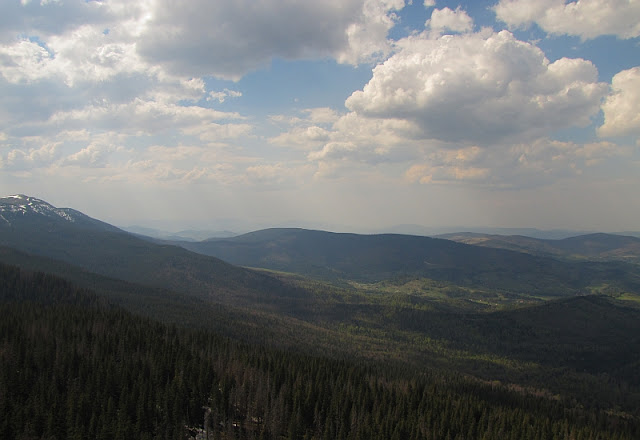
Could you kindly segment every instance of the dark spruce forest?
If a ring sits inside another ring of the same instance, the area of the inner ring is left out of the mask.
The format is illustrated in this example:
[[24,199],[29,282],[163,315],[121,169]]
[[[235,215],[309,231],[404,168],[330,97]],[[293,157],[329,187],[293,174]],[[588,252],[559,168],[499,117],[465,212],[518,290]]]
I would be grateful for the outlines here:
[[234,237],[191,242],[165,241],[129,233],[71,209],[56,208],[41,200],[23,195],[0,198],[0,439],[400,439],[640,439],[640,238],[599,233],[559,240],[463,233],[437,238],[393,234],[359,235],[297,229],[268,229]]

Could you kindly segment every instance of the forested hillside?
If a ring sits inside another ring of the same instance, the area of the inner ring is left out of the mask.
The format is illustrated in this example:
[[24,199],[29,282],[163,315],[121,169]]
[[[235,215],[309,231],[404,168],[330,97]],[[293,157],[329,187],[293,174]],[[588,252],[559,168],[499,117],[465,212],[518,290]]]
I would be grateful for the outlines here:
[[63,261],[93,273],[133,283],[171,290],[217,303],[232,304],[259,304],[263,307],[287,304],[291,298],[305,293],[288,287],[272,277],[229,264],[221,260],[187,251],[177,246],[155,244],[73,210],[56,208],[41,200],[25,196],[14,196],[0,199],[0,245],[32,255]]
[[361,235],[299,229],[276,229],[258,231],[231,238],[205,240],[201,242],[181,242],[181,246],[192,251],[222,259],[233,264],[295,273],[321,280],[340,281],[347,280],[370,283],[402,277],[422,277],[466,286],[481,287],[524,294],[529,293],[545,296],[557,297],[587,290],[592,287],[605,284],[619,290],[640,290],[640,267],[619,262],[562,261],[544,256],[538,256],[510,250],[468,245],[443,239],[393,234]]
[[437,373],[355,360],[337,360],[279,351],[230,341],[208,332],[169,326],[130,314],[55,276],[28,273],[0,264],[0,413],[0,437],[4,439],[31,438],[109,439],[150,438],[182,439],[199,431],[217,439],[428,439],[465,438],[496,439],[603,438],[632,439],[640,437],[640,424],[636,418],[594,409],[584,409],[565,401],[510,390],[498,384],[485,384],[450,373]]

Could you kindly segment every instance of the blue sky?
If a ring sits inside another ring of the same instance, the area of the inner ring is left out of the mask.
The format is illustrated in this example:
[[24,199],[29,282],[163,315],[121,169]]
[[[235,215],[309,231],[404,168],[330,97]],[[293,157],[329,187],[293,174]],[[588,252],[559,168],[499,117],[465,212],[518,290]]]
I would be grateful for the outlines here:
[[298,226],[357,231],[385,230],[395,225],[526,227],[613,231],[640,230],[640,3],[636,0],[508,0],[474,1],[332,0],[321,2],[286,0],[236,1],[12,0],[0,4],[0,188],[5,195],[23,192],[122,226],[137,224],[174,230],[200,228],[245,230],[271,226]]

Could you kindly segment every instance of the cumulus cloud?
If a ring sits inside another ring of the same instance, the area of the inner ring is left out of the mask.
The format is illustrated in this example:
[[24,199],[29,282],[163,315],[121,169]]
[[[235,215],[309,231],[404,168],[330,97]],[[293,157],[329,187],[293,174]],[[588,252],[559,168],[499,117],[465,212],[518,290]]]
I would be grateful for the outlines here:
[[355,21],[349,24],[346,29],[347,44],[334,55],[339,62],[355,65],[364,62],[371,62],[376,60],[390,52],[391,46],[387,38],[388,33],[398,20],[393,11],[401,10],[404,6],[404,0],[364,0],[362,14],[356,17]]
[[[141,15],[141,9],[136,7],[118,8],[119,0],[106,2],[86,2],[82,1],[56,2],[37,6],[38,9],[46,9],[42,16],[32,20],[28,20],[28,12],[33,7],[19,8],[21,20],[16,19],[23,27],[15,29],[15,34],[0,47],[0,64],[3,76],[10,82],[31,82],[47,78],[56,78],[71,86],[81,82],[100,83],[122,74],[136,72],[154,77],[160,71],[147,63],[136,53],[136,42],[139,37],[140,23],[134,18]],[[61,11],[73,17],[77,15],[84,21],[64,20],[68,25],[52,27],[48,25]],[[99,20],[90,20],[81,12],[90,7]]]
[[425,26],[430,28],[434,36],[440,35],[448,31],[463,33],[473,30],[473,21],[469,15],[459,7],[454,11],[449,8],[439,9],[435,9],[432,13],[431,17],[425,24]]
[[72,165],[90,167],[104,167],[107,162],[107,157],[108,153],[114,150],[114,147],[109,145],[90,144],[85,148],[68,156],[63,162],[67,165]]
[[603,35],[614,35],[620,38],[634,38],[640,36],[640,3],[634,0],[581,0],[567,3],[563,0],[501,0],[494,8],[498,18],[513,28],[526,27],[536,22],[544,31],[553,34],[565,34],[578,36],[584,39],[591,39]]
[[562,58],[551,63],[538,47],[518,40],[508,31],[496,33],[485,29],[478,33],[442,36],[434,39],[427,32],[400,40],[395,54],[374,69],[372,78],[361,91],[354,92],[346,102],[349,112],[322,130],[322,137],[311,143],[303,119],[289,120],[295,126],[277,139],[296,139],[310,148],[306,158],[317,166],[316,176],[336,178],[348,171],[347,164],[356,170],[362,163],[375,168],[405,166],[405,178],[411,182],[449,184],[475,184],[507,188],[545,185],[560,179],[578,176],[585,170],[629,152],[608,142],[582,144],[556,141],[550,138],[553,131],[592,123],[609,88],[606,84],[598,82],[596,68],[587,60]]
[[[0,126],[11,134],[36,133],[89,126],[97,130],[131,126],[147,113],[149,123],[155,118],[166,127],[172,122],[184,120],[185,110],[177,109],[186,103],[199,101],[206,93],[203,79],[172,75],[158,66],[151,65],[138,54],[136,47],[150,3],[113,0],[102,2],[90,2],[72,0],[68,2],[31,2],[22,6],[13,4],[8,9],[15,20],[8,27],[16,34],[0,42],[0,92],[3,96],[0,111],[5,127]],[[201,111],[208,118],[212,118],[213,112]],[[62,21],[58,24],[54,23],[58,17]],[[191,109],[185,112],[196,113]]]
[[[376,166],[384,164],[404,163],[416,158],[419,150],[421,141],[417,138],[415,127],[409,122],[400,120],[376,118],[365,118],[353,112],[340,117],[326,132],[326,139],[307,145],[310,150],[307,154],[307,160],[316,164],[318,171],[315,175],[322,176],[336,176],[338,169],[342,169],[346,164]],[[286,134],[293,137],[296,133],[296,128]]]
[[485,30],[476,34],[449,35],[433,40],[424,35],[412,36],[398,42],[398,52],[374,69],[372,79],[359,91],[354,92],[345,103],[350,110],[366,117],[402,120],[415,124],[421,131],[424,138],[455,142],[478,142],[486,144],[536,138],[562,128],[588,125],[600,108],[600,102],[607,92],[607,85],[597,81],[597,70],[591,62],[581,59],[561,58],[551,64],[537,46],[517,40],[508,30],[497,33]]
[[620,72],[613,77],[612,82],[612,92],[607,98],[602,107],[604,114],[604,124],[599,128],[598,132],[600,136],[623,136],[628,135],[640,137],[640,67],[636,67],[631,69]]
[[51,142],[35,147],[24,146],[17,148],[11,148],[2,161],[2,168],[12,171],[20,171],[49,166],[60,157],[60,150],[61,142]]
[[325,144],[321,150],[312,152],[308,156],[310,160],[337,159],[352,158],[356,158],[359,156],[364,156],[366,153],[353,142],[344,141],[342,142],[332,142]]
[[292,0],[269,0],[258,2],[247,0],[230,2],[225,1],[195,0],[187,4],[163,1],[155,3],[137,47],[147,60],[164,65],[172,72],[189,76],[211,75],[228,79],[238,79],[247,72],[266,65],[275,57],[290,59],[331,56],[343,63],[356,64],[369,61],[389,51],[388,33],[395,23],[394,11],[404,7],[404,0],[334,0],[319,2],[300,2]]

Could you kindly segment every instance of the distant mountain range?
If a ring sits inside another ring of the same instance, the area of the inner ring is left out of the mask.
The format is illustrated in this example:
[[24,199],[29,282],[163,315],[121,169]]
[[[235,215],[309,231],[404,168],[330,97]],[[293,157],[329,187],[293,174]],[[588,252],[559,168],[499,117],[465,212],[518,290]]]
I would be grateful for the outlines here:
[[622,260],[640,262],[640,238],[615,234],[594,233],[557,240],[546,240],[517,235],[495,235],[463,232],[442,235],[439,237],[462,243],[494,248],[506,249],[538,255],[580,259]]
[[[27,253],[60,260],[98,274],[134,283],[182,292],[228,304],[255,304],[274,302],[283,306],[293,298],[309,294],[266,274],[239,267],[243,266],[295,273],[323,280],[373,282],[396,278],[426,278],[467,286],[481,286],[508,292],[555,296],[586,292],[592,287],[605,285],[614,289],[640,291],[640,266],[618,262],[560,261],[553,252],[530,255],[533,248],[547,249],[552,245],[545,241],[522,238],[520,249],[506,249],[466,244],[444,239],[394,234],[361,235],[297,229],[267,229],[229,238],[211,239],[199,242],[154,243],[73,210],[57,208],[37,198],[19,195],[0,199],[0,244]],[[598,255],[614,253],[616,248],[632,249],[640,240],[601,234],[588,239],[578,238],[562,240],[563,253],[589,251]]]
[[224,230],[220,231],[206,230],[185,230],[176,232],[172,232],[151,228],[139,226],[128,226],[121,228],[126,231],[135,234],[162,240],[177,241],[200,241],[211,238],[227,238],[239,235],[231,231]]
[[184,242],[179,244],[192,251],[219,258],[234,264],[297,273],[325,280],[355,280],[363,282],[375,282],[396,277],[422,277],[467,285],[474,285],[513,291],[563,294],[580,291],[595,283],[605,283],[631,289],[640,287],[639,267],[616,262],[568,262],[545,256],[539,256],[513,250],[468,245],[450,240],[417,236],[389,234],[367,235],[336,233],[298,229],[267,229],[227,239],[212,239],[199,242]]
[[[480,234],[499,235],[518,235],[542,239],[562,239],[596,232],[564,229],[559,229],[543,230],[535,228],[510,228],[488,227],[471,227],[463,225],[442,227],[427,227],[419,225],[398,225],[384,229],[386,233],[391,233],[437,237],[462,231]],[[625,235],[635,235],[633,233]]]

